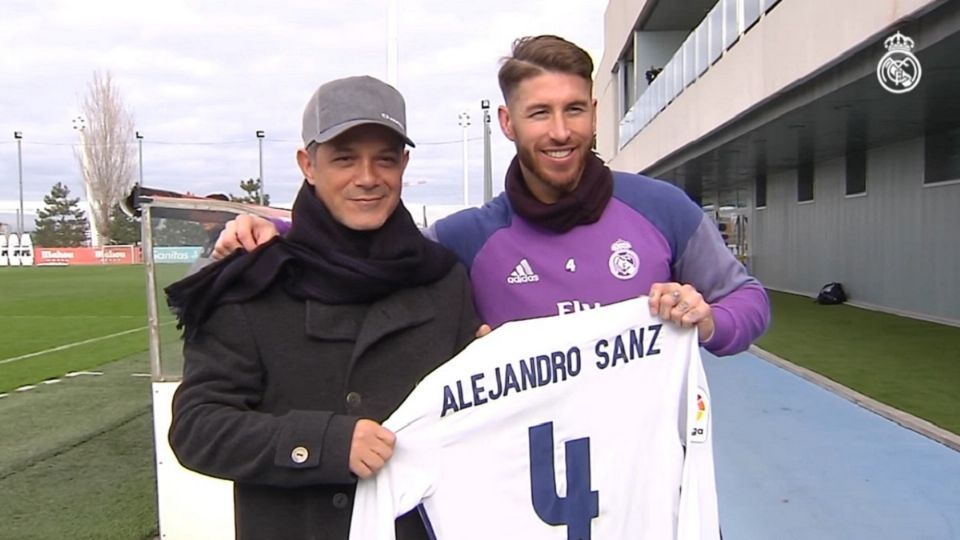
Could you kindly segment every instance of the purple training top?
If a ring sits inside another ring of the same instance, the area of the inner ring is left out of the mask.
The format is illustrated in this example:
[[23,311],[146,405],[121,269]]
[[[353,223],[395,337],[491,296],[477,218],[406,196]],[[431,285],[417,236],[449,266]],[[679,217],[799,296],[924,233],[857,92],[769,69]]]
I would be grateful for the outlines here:
[[504,193],[478,209],[468,209],[438,221],[425,233],[455,252],[470,272],[477,309],[482,320],[494,327],[507,321],[567,313],[648,294],[653,283],[672,281],[691,284],[712,304],[716,326],[715,334],[704,346],[714,354],[727,355],[745,350],[766,328],[769,322],[769,305],[765,290],[745,269],[724,244],[715,224],[678,187],[643,176],[614,172],[614,194],[597,223],[579,226],[561,235],[533,224],[514,214]]

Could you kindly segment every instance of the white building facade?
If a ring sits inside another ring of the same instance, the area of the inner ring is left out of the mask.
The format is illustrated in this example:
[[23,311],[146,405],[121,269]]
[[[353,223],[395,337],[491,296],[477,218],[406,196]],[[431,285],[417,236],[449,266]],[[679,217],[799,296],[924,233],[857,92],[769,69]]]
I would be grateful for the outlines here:
[[960,0],[610,0],[605,16],[605,51],[596,76],[595,93],[599,103],[597,150],[612,168],[655,176],[680,186],[707,211],[736,218],[736,249],[756,276],[769,288],[813,295],[827,282],[841,281],[855,305],[960,325],[960,243],[954,236],[960,229]]

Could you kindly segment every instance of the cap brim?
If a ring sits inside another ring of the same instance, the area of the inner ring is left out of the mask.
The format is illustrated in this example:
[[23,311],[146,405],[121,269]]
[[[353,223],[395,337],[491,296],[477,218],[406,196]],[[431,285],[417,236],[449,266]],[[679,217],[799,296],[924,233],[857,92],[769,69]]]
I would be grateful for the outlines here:
[[400,136],[406,145],[411,147],[415,147],[413,141],[408,137],[394,124],[386,120],[371,120],[365,119],[345,122],[330,128],[314,137],[309,141],[304,141],[307,145],[311,142],[315,142],[322,144],[328,142],[341,135],[347,131],[358,126],[371,124],[384,126]]

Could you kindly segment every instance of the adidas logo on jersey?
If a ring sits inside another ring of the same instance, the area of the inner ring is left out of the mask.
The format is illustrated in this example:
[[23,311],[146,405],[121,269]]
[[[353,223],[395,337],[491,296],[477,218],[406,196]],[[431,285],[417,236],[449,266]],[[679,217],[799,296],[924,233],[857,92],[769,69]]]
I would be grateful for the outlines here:
[[511,284],[517,284],[537,282],[540,278],[532,269],[527,259],[522,259],[507,278],[507,282]]

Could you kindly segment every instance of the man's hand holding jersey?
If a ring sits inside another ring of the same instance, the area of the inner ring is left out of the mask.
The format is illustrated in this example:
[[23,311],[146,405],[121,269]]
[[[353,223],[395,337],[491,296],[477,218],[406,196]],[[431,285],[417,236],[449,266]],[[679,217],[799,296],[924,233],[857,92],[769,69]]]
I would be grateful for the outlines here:
[[358,478],[368,478],[378,472],[392,456],[396,440],[395,434],[371,419],[359,419],[354,429],[349,457],[349,468]]
[[686,328],[697,327],[700,344],[708,341],[713,335],[715,327],[711,306],[692,285],[673,282],[667,283],[654,283],[651,287],[649,297],[650,313],[665,321],[669,321]]

